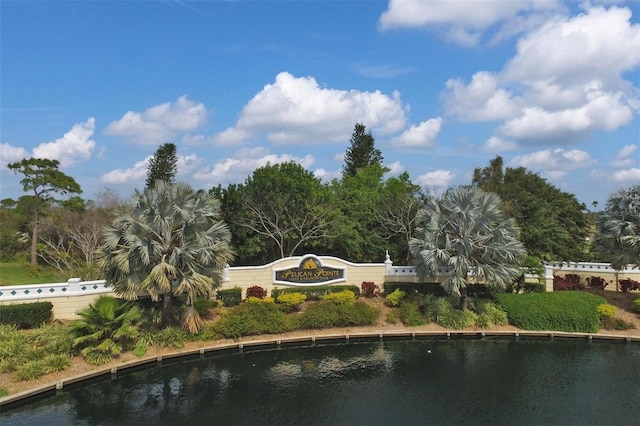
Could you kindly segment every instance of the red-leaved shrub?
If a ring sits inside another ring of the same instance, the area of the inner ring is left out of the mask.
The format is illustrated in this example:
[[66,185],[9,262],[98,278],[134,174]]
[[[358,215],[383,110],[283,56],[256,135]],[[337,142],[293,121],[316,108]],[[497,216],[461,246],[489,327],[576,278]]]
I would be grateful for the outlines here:
[[267,290],[259,286],[254,286],[247,288],[246,295],[247,298],[251,297],[255,297],[260,299],[264,299],[265,298],[267,294]]
[[603,290],[608,284],[604,278],[596,276],[593,276],[586,278],[587,283],[589,287],[596,289],[598,289]]
[[362,282],[361,287],[361,295],[364,297],[369,298],[373,298],[376,294],[379,289],[377,285],[373,282]]
[[621,292],[626,293],[630,291],[639,290],[640,290],[640,282],[633,280],[629,278],[624,278],[626,279],[619,280],[619,284]]

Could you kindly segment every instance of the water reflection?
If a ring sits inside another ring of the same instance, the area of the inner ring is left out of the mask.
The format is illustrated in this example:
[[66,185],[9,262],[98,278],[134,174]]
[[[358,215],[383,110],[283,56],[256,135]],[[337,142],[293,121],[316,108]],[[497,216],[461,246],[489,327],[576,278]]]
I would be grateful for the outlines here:
[[1,425],[46,423],[55,424],[133,425],[138,424],[435,424],[637,424],[640,406],[636,395],[640,394],[640,345],[574,342],[452,341],[425,341],[338,345],[247,353],[180,362],[123,375],[113,379],[76,388],[0,415]]

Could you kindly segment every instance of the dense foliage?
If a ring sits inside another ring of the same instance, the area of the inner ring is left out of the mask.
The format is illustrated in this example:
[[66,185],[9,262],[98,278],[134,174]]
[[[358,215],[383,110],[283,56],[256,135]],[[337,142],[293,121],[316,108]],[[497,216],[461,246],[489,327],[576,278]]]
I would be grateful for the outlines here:
[[52,302],[35,302],[31,303],[26,303],[6,305],[0,305],[0,324],[12,325],[18,328],[36,328],[47,322],[51,317],[53,306]]
[[587,249],[586,238],[589,234],[588,219],[585,205],[579,202],[574,195],[561,191],[536,174],[528,171],[523,167],[503,169],[503,158],[497,155],[486,168],[475,168],[473,178],[473,184],[485,190],[498,194],[503,201],[502,208],[506,216],[515,219],[521,232],[520,239],[526,248],[528,254],[543,260],[569,260],[576,261],[587,260]]
[[147,173],[146,182],[146,188],[152,187],[157,179],[167,183],[171,183],[175,182],[175,176],[177,172],[177,149],[175,144],[171,143],[165,143],[158,148],[154,155],[150,158]]
[[600,326],[600,315],[598,311],[598,306],[606,303],[606,299],[589,293],[577,291],[564,291],[558,292],[519,294],[503,293],[496,296],[498,302],[507,313],[511,324],[525,330],[538,330],[576,332],[594,333],[598,331]]

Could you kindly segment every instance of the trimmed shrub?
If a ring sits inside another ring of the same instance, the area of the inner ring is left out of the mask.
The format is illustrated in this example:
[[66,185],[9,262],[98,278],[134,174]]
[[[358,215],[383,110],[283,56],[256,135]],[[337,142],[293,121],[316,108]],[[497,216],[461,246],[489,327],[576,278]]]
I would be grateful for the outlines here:
[[427,322],[420,312],[420,308],[418,303],[412,302],[405,302],[400,306],[399,311],[399,315],[400,319],[405,326],[416,326],[425,325]]
[[372,298],[376,296],[376,294],[379,290],[378,286],[373,282],[362,282],[361,287],[361,296],[368,298]]
[[525,293],[542,293],[546,291],[546,288],[545,284],[535,283],[525,283],[522,287]]
[[242,289],[238,287],[234,287],[236,288],[217,290],[216,295],[217,300],[222,300],[224,307],[232,307],[237,306],[241,303],[242,295]]
[[403,298],[407,296],[406,292],[401,290],[397,287],[394,291],[386,296],[386,299],[390,306],[395,307],[399,306],[400,302]]
[[600,304],[602,305],[598,305],[597,310],[599,314],[600,314],[602,318],[613,318],[617,310],[617,307],[613,305],[607,304]]
[[344,290],[351,290],[358,298],[360,295],[360,288],[355,285],[330,285],[326,286],[312,286],[306,287],[284,288],[280,289],[276,288],[272,290],[271,295],[277,300],[279,295],[290,293],[301,293],[307,295],[307,300],[311,301],[314,300],[321,300],[323,296],[327,294],[340,292]]
[[626,279],[619,280],[619,284],[621,292],[626,293],[630,291],[640,290],[640,282],[633,280],[629,278],[624,278]]
[[257,285],[247,288],[246,294],[246,298],[253,297],[260,299],[264,299],[265,298],[267,294],[267,290]]
[[271,297],[260,298],[252,296],[245,300],[245,303],[275,303],[274,299]]
[[355,293],[350,290],[345,290],[336,293],[332,293],[322,296],[322,300],[328,301],[332,301],[336,303],[343,304],[349,304],[354,302],[356,298]]
[[277,302],[280,306],[281,310],[286,313],[296,312],[300,310],[300,307],[303,302],[307,300],[307,295],[302,293],[286,293],[281,295],[277,297]]
[[504,293],[496,295],[496,299],[501,308],[507,312],[510,324],[525,330],[540,330],[594,333],[598,331],[600,324],[600,315],[597,309],[598,305],[606,303],[605,299],[596,295],[584,292],[574,291],[576,292],[552,292],[529,294],[516,294]]
[[231,309],[224,314],[215,322],[210,327],[209,333],[214,336],[219,336],[225,338],[238,338],[242,336],[283,333],[293,329],[291,322],[287,316],[273,303],[246,303]]
[[445,291],[439,283],[426,283],[404,282],[385,282],[383,285],[384,293],[388,295],[397,289],[400,289],[408,294],[417,293],[415,292],[425,295],[431,295],[439,297],[445,297],[446,295]]
[[379,310],[362,302],[357,301],[351,304],[341,304],[331,301],[321,301],[316,303],[309,305],[296,321],[299,328],[306,329],[316,329],[336,327],[359,326],[368,326],[376,324],[379,314]]
[[35,302],[33,303],[29,303],[6,305],[0,305],[0,324],[15,325],[18,329],[35,328],[50,320],[53,306],[51,302]]
[[210,299],[206,298],[199,298],[201,299],[197,299],[193,302],[193,306],[198,313],[201,317],[205,317],[207,316],[212,305],[212,301]]
[[597,276],[592,276],[587,278],[586,277],[587,285],[591,288],[596,289],[603,290],[608,284],[604,278]]

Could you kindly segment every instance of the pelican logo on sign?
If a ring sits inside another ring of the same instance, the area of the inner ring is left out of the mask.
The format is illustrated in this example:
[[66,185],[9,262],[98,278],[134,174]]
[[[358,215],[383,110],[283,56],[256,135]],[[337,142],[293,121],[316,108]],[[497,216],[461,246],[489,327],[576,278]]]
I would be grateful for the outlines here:
[[275,276],[274,283],[278,284],[297,285],[303,286],[308,285],[330,284],[345,281],[345,268],[336,268],[322,265],[320,259],[315,256],[304,256],[298,267],[284,269],[275,271]]

